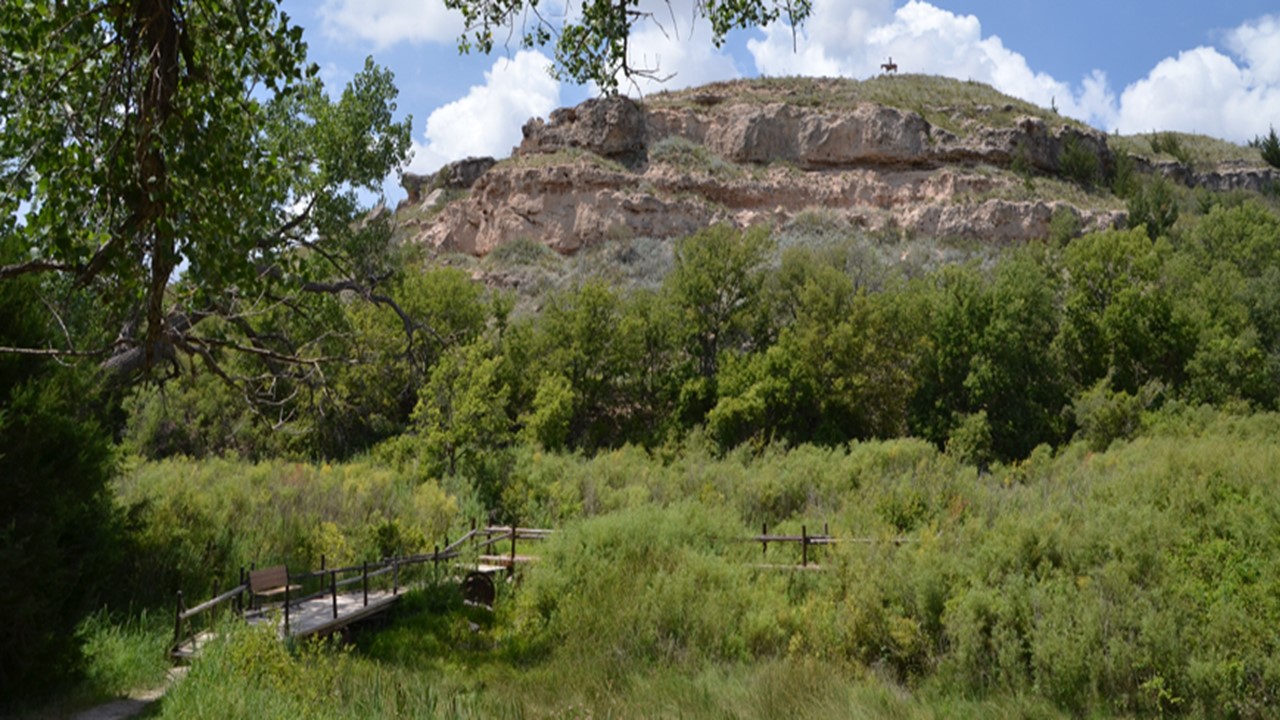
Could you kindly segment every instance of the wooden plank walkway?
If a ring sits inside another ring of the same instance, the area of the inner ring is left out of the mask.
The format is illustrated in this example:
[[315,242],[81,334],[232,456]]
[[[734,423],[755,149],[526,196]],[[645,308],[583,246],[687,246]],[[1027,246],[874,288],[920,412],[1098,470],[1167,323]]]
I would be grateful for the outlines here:
[[[310,599],[290,606],[288,637],[299,637],[329,633],[389,609],[402,595],[388,590],[378,590],[368,592],[368,604],[364,605],[363,592],[338,593],[336,600],[330,595]],[[283,638],[286,634],[282,611],[278,608],[246,615],[249,625],[278,624],[278,634]]]
[[[387,590],[369,591],[367,605],[365,605],[363,592],[338,593],[335,604],[332,594],[290,604],[288,629],[286,633],[282,606],[278,604],[246,613],[243,618],[251,626],[271,625],[275,627],[278,636],[283,640],[286,636],[297,638],[331,633],[390,609],[403,595],[403,591],[397,593]],[[172,650],[171,655],[176,659],[191,659],[198,656],[204,647],[217,637],[213,630],[204,630],[188,638]]]

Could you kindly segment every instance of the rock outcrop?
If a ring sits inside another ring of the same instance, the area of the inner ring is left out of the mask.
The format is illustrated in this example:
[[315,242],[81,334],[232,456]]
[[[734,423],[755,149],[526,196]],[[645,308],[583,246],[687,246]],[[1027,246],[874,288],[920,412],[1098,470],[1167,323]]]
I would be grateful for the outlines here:
[[1280,169],[1231,163],[1224,164],[1209,170],[1202,170],[1177,162],[1166,162],[1154,163],[1138,160],[1138,170],[1148,173],[1158,173],[1174,181],[1192,188],[1200,188],[1216,192],[1240,190],[1255,192],[1263,192],[1275,188],[1280,188]]
[[491,157],[469,157],[448,164],[432,175],[422,175],[406,172],[401,176],[401,185],[405,188],[407,195],[405,203],[411,205],[418,205],[423,203],[432,191],[444,189],[469,189],[477,179],[491,168],[497,161]]
[[[1116,162],[1103,133],[1049,116],[1036,117],[1012,105],[977,108],[977,116],[939,128],[915,112],[864,101],[833,106],[738,100],[731,94],[693,93],[686,101],[645,106],[623,97],[590,100],[525,124],[521,143],[506,162],[463,160],[409,189],[408,205],[434,203],[421,188],[469,187],[471,191],[410,231],[411,238],[440,249],[482,255],[510,239],[533,238],[564,254],[620,234],[666,238],[683,236],[713,222],[783,224],[808,209],[820,208],[870,230],[891,226],[921,236],[969,238],[999,243],[1015,243],[1046,236],[1054,213],[1071,212],[1086,230],[1122,225],[1126,218],[1118,200],[1098,192],[1084,208],[1035,191],[1038,176],[1060,176],[1083,164],[1103,175]],[[1253,167],[1196,175],[1195,184],[1220,189],[1263,186],[1275,175]]]

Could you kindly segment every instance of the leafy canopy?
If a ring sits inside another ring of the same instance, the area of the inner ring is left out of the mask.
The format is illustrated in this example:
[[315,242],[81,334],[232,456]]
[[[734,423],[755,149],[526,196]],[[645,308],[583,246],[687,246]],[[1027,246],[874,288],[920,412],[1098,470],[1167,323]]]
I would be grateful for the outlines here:
[[0,269],[0,281],[36,275],[49,325],[60,328],[60,337],[39,347],[4,348],[12,353],[96,356],[116,377],[156,376],[158,368],[177,371],[179,354],[197,358],[250,395],[258,391],[248,377],[231,377],[220,365],[219,352],[238,351],[259,358],[272,376],[296,367],[315,369],[304,340],[263,332],[255,319],[284,308],[305,313],[305,295],[351,290],[370,296],[383,271],[375,253],[384,225],[360,222],[359,189],[377,192],[384,177],[401,163],[409,145],[409,121],[393,123],[395,89],[390,74],[368,63],[337,99],[328,96],[306,59],[302,33],[271,0],[72,0],[2,4],[0,17],[0,233],[14,236],[24,252]]

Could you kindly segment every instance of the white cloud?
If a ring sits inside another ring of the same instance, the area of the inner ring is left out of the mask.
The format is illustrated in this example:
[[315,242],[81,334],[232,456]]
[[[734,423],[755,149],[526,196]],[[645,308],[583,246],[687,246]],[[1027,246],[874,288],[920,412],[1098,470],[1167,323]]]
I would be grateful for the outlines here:
[[418,173],[433,172],[445,163],[473,155],[503,157],[520,141],[522,124],[532,116],[547,116],[560,103],[560,83],[548,74],[549,59],[537,51],[520,51],[512,58],[499,58],[485,75],[485,84],[474,86],[460,99],[436,109],[427,119],[424,143],[414,142],[414,156],[409,169]]
[[814,4],[813,14],[798,32],[797,50],[793,52],[791,29],[783,24],[762,30],[747,45],[759,72],[770,75],[798,75],[866,77],[879,72],[879,64],[892,56],[903,72],[928,73],[986,82],[1006,93],[1046,107],[1054,103],[1063,114],[1084,120],[1101,128],[1129,133],[1169,129],[1210,134],[1242,142],[1266,131],[1268,124],[1280,116],[1280,16],[1266,16],[1239,26],[1225,35],[1225,46],[1240,62],[1211,47],[1196,48],[1159,62],[1147,76],[1116,94],[1102,70],[1094,70],[1073,85],[1032,69],[1022,55],[1006,47],[998,36],[983,37],[980,20],[973,15],[957,15],[920,0],[912,0],[896,10],[890,0],[832,0]]
[[460,14],[445,8],[442,0],[326,0],[319,11],[325,33],[333,38],[344,39],[352,38],[370,42],[377,48],[382,49],[403,41],[449,43],[455,42],[465,27]]
[[1164,59],[1144,78],[1131,85],[1122,93],[1113,127],[1124,133],[1134,133],[1160,129],[1202,133],[1242,142],[1266,131],[1268,124],[1280,115],[1280,83],[1260,83],[1255,80],[1261,73],[1250,62],[1251,58],[1258,58],[1265,62],[1268,48],[1248,46],[1241,54],[1246,63],[1243,67],[1214,48],[1202,47],[1180,53],[1177,57]]
[[814,5],[814,13],[798,33],[798,52],[793,52],[791,29],[780,24],[762,32],[763,37],[747,41],[759,72],[772,75],[839,75],[862,78],[878,73],[880,64],[892,57],[902,72],[927,73],[989,83],[1004,92],[1044,106],[1056,104],[1064,114],[1099,123],[1110,118],[1114,101],[1106,84],[1105,76],[1095,70],[1077,89],[1044,73],[1033,72],[1023,56],[1005,47],[999,36],[983,37],[980,20],[972,15],[958,15],[918,0],[913,0],[895,11],[888,0],[835,0]]
[[1252,73],[1255,82],[1271,84],[1280,84],[1280,16],[1265,16],[1254,21],[1243,24],[1227,35],[1226,42],[1228,48],[1244,61]]

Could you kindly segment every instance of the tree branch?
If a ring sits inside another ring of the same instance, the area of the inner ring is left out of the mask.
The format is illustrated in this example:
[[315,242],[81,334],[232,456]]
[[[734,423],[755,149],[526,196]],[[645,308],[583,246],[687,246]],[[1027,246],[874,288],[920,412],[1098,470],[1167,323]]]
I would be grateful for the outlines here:
[[0,280],[38,272],[59,272],[72,273],[79,272],[79,266],[72,264],[47,260],[33,260],[22,263],[18,263],[4,266],[0,266]]

